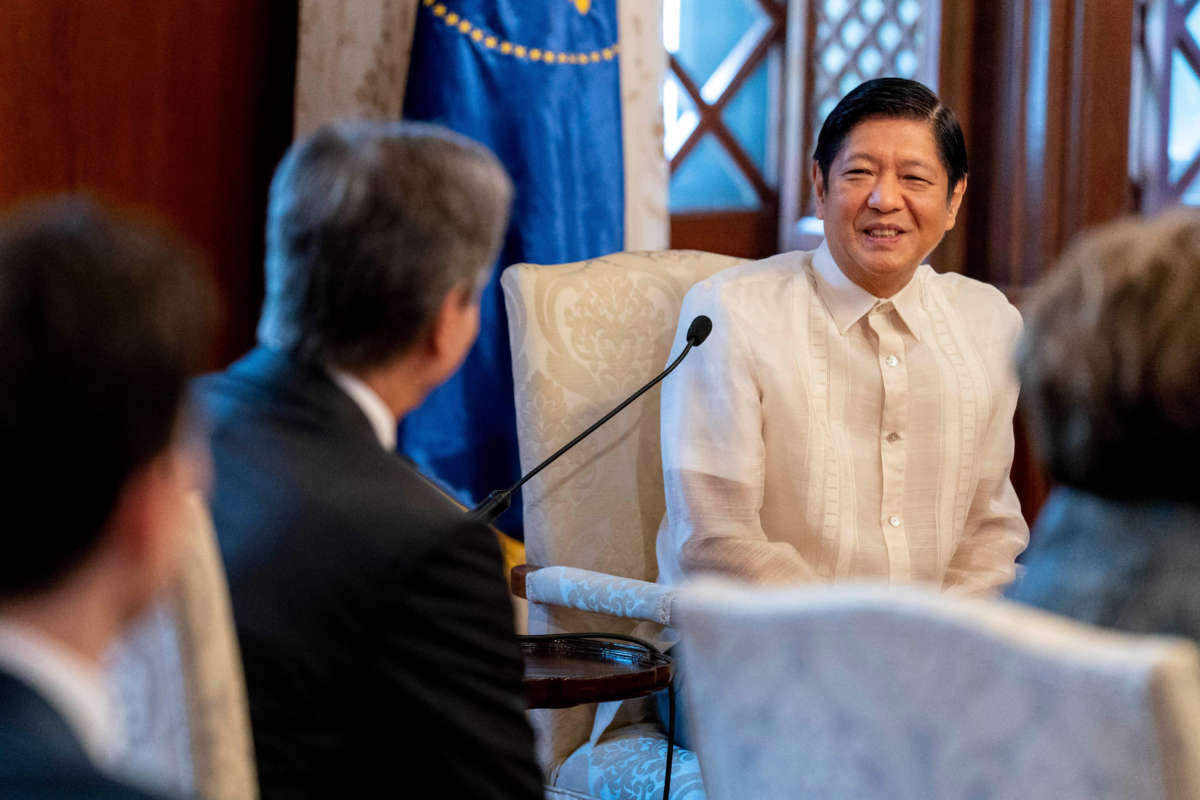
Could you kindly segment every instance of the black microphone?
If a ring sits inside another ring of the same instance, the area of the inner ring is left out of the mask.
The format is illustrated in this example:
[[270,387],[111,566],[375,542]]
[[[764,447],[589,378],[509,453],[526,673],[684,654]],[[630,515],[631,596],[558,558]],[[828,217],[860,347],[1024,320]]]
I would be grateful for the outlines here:
[[[699,347],[712,331],[712,321],[707,315],[700,315],[695,317],[689,327],[686,337],[686,341],[690,347]],[[688,351],[685,349],[684,354]]]
[[662,372],[581,433],[542,462],[507,489],[493,491],[478,505],[470,511],[471,518],[489,525],[510,507],[511,495],[526,482],[590,434],[663,379],[677,367],[692,348],[700,346],[712,331],[712,320],[704,315],[699,315],[692,320],[686,335],[686,346],[677,358]]

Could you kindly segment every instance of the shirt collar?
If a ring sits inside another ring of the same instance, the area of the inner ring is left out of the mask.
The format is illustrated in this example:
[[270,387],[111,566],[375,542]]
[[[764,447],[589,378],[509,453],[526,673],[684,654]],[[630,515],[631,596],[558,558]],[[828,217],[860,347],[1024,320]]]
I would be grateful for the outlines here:
[[98,768],[106,769],[112,765],[118,751],[121,737],[120,730],[110,708],[109,697],[101,670],[85,661],[65,647],[27,626],[0,618],[0,666],[34,690],[58,712],[79,739],[87,755]]
[[829,309],[839,332],[843,335],[859,320],[878,305],[890,302],[896,309],[902,320],[914,337],[920,339],[918,320],[921,312],[919,277],[925,266],[921,266],[907,284],[894,296],[886,300],[878,298],[849,279],[836,263],[826,241],[822,241],[812,258],[813,269],[817,277],[818,291]]
[[355,403],[366,417],[383,449],[390,452],[395,450],[397,441],[397,421],[391,411],[378,394],[359,378],[347,372],[328,366],[327,371],[332,379]]

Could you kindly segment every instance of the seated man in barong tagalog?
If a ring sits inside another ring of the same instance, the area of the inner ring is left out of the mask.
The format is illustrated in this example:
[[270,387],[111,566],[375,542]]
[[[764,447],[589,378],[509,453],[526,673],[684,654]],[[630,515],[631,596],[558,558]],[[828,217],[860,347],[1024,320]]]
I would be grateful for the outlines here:
[[977,595],[995,594],[1013,579],[1015,558],[1027,544],[1028,530],[1009,477],[1014,448],[1013,417],[1018,390],[1010,359],[1021,328],[1020,315],[997,289],[956,273],[939,274],[923,262],[955,220],[967,185],[967,149],[956,117],[928,88],[909,79],[885,78],[865,82],[843,98],[822,125],[813,159],[812,177],[826,241],[815,251],[786,253],[726,270],[694,286],[684,300],[673,351],[679,351],[691,319],[704,313],[714,322],[709,340],[663,385],[661,433],[667,512],[656,543],[660,583],[679,584],[699,573],[716,573],[762,584],[804,584],[856,578],[922,585]]

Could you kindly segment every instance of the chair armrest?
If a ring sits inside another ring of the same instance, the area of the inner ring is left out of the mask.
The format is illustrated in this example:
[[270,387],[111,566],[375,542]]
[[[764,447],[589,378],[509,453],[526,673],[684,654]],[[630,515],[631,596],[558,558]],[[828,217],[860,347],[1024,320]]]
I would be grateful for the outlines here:
[[516,597],[527,600],[526,589],[526,579],[528,574],[537,570],[544,569],[541,566],[529,564],[517,564],[512,567],[510,571],[510,591]]
[[559,566],[545,567],[525,564],[514,567],[510,576],[510,583],[513,593],[531,602],[605,614],[612,616],[657,623],[667,626],[671,625],[671,611],[676,589],[647,581],[619,577],[583,569]]

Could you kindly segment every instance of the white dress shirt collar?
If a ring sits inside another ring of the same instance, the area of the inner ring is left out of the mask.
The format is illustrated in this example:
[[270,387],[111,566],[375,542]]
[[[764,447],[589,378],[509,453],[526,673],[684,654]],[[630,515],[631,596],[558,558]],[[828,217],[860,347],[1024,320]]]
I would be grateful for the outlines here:
[[812,263],[817,279],[818,292],[826,304],[840,333],[844,336],[850,328],[875,307],[890,302],[914,337],[920,339],[918,319],[921,309],[919,278],[924,266],[919,267],[911,280],[897,293],[887,300],[876,297],[847,277],[836,263],[826,242],[822,241],[821,245],[813,254]]
[[365,415],[382,447],[389,452],[395,450],[397,435],[397,421],[385,402],[367,384],[357,377],[347,372],[331,367],[327,367],[327,372],[335,383],[349,396]]
[[62,646],[27,626],[0,619],[0,667],[30,687],[56,710],[79,739],[87,755],[98,768],[106,769],[111,765],[120,745],[120,730],[112,714],[102,672]]

